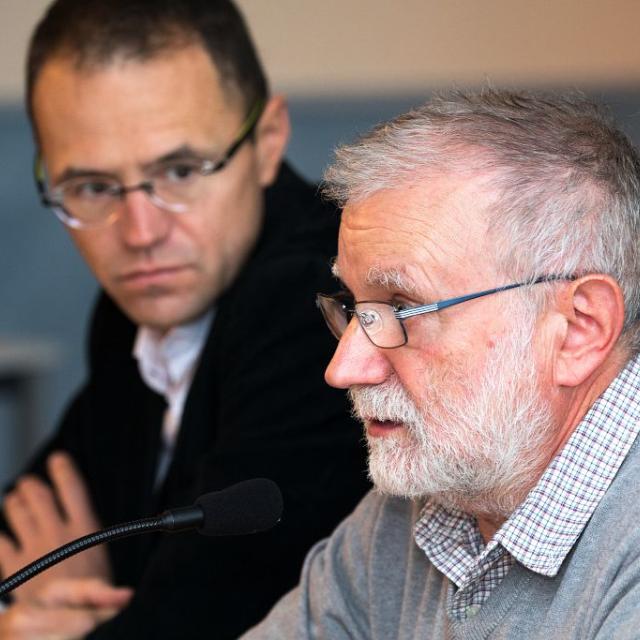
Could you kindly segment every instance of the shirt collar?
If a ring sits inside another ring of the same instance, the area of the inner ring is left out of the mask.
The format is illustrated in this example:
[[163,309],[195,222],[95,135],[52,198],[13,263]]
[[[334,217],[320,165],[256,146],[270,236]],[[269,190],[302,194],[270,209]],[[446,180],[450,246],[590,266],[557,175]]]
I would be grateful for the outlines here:
[[587,412],[561,451],[552,461],[528,496],[496,534],[495,538],[521,563],[533,571],[548,576],[555,576],[606,492],[626,457],[640,429],[640,355],[630,361]]
[[[593,405],[578,425],[563,448],[552,461],[527,497],[484,547],[474,518],[459,511],[449,510],[428,500],[422,510],[414,531],[417,543],[431,558],[446,566],[446,574],[457,583],[464,579],[472,553],[482,565],[502,547],[528,569],[546,576],[555,576],[601,500],[627,455],[640,429],[640,355],[630,360],[625,367]],[[451,557],[452,552],[460,557]]]
[[146,384],[152,389],[165,397],[174,389],[184,384],[190,377],[202,349],[214,315],[213,309],[193,322],[175,327],[165,334],[146,326],[139,326],[132,353],[137,360],[140,374]]

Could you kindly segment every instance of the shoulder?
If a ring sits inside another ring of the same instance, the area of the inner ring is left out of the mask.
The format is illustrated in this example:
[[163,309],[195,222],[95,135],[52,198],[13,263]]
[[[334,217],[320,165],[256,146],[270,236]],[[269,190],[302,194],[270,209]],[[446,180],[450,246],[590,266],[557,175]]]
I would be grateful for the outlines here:
[[258,320],[259,309],[271,313],[280,308],[292,326],[301,321],[306,323],[313,319],[312,325],[321,328],[320,316],[315,306],[315,293],[334,289],[336,285],[331,274],[331,262],[337,251],[338,215],[335,209],[321,199],[316,187],[305,182],[286,165],[282,169],[275,185],[267,190],[264,226],[258,244],[236,280],[219,301],[220,325],[226,313],[231,313],[236,321],[242,314],[251,313],[252,320]]
[[640,529],[637,525],[640,520],[640,443],[637,437],[617,474],[598,505],[582,536],[582,543],[593,541],[597,545],[599,541],[606,540],[610,551],[616,549],[620,559],[633,557],[640,560]]
[[332,257],[336,253],[339,218],[337,209],[322,197],[316,185],[305,182],[289,165],[285,164],[281,168],[276,183],[265,192],[265,215],[263,233],[254,257],[258,259],[262,257],[272,256],[319,255],[326,259]]
[[620,589],[640,589],[640,529],[637,525],[640,519],[640,443],[636,440],[613,481],[602,498],[564,565],[565,576],[588,574],[591,581],[589,589],[596,585],[610,595]]
[[565,598],[571,598],[573,615],[589,630],[588,637],[609,638],[636,638],[640,619],[638,604],[640,600],[640,501],[640,443],[636,440],[618,473],[599,504],[571,553],[567,558],[560,573]]

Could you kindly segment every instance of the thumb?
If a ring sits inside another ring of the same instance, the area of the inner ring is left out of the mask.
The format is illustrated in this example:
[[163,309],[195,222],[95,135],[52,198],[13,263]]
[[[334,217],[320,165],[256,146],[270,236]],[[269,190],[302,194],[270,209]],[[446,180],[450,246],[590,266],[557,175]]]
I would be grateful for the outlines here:
[[42,605],[49,606],[84,607],[88,606],[100,608],[112,608],[119,609],[127,605],[133,595],[133,589],[126,587],[115,587],[98,578],[63,578],[46,583],[37,595],[37,599]]

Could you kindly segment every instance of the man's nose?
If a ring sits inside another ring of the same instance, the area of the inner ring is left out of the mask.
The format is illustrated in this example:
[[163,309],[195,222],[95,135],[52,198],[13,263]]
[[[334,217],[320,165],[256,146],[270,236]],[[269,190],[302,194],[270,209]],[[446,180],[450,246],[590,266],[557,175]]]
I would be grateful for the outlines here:
[[123,194],[122,209],[118,222],[122,239],[126,245],[133,249],[147,249],[162,243],[169,234],[173,223],[173,214],[162,209],[151,201],[148,194],[143,190],[133,190]]
[[345,389],[357,384],[378,384],[386,380],[392,371],[392,367],[383,351],[371,343],[356,319],[352,319],[341,338],[334,354],[325,372],[325,381],[333,387]]

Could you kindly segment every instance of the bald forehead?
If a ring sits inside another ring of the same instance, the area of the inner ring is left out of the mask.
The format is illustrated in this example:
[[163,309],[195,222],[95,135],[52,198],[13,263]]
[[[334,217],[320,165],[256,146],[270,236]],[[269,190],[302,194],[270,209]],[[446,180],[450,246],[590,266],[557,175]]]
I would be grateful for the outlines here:
[[425,279],[431,279],[436,272],[451,274],[458,272],[466,273],[471,269],[484,270],[492,265],[492,255],[486,250],[487,227],[485,212],[488,200],[482,189],[470,181],[452,177],[440,177],[399,188],[380,191],[361,201],[347,203],[342,216],[336,272],[344,279],[345,270],[357,273],[359,282],[385,289],[391,288],[411,293],[420,288]]

